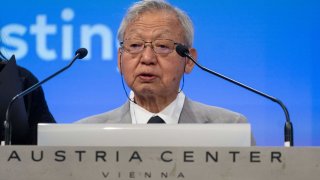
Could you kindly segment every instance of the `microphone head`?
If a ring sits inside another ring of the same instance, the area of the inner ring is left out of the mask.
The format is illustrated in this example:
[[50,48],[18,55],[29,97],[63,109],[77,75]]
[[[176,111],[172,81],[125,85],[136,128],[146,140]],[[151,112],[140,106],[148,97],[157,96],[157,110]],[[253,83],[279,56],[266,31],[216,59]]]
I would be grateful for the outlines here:
[[88,53],[87,49],[85,48],[79,48],[75,53],[76,56],[77,54],[79,60],[80,59],[81,59],[85,57]]
[[190,53],[189,52],[188,48],[184,45],[178,43],[176,46],[176,52],[182,57],[188,57],[186,56]]

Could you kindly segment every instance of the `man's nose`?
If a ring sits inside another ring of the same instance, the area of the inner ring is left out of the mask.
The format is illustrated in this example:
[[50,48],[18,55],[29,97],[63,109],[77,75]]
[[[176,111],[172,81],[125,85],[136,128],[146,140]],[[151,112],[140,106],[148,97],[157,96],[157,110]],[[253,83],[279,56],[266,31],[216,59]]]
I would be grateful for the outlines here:
[[152,47],[152,44],[151,43],[147,43],[146,42],[145,47],[142,53],[141,62],[145,64],[155,64],[157,61],[155,53]]

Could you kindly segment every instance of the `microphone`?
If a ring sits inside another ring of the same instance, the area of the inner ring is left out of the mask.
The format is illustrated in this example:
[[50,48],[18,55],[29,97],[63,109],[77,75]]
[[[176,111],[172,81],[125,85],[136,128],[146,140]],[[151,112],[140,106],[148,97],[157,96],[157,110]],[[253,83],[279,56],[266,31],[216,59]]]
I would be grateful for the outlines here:
[[17,99],[19,99],[32,92],[46,82],[62,72],[69,68],[75,61],[75,60],[84,58],[87,54],[88,52],[86,48],[79,48],[75,53],[75,55],[70,63],[66,66],[50,76],[43,80],[37,83],[18,94],[12,98],[7,108],[6,113],[6,120],[4,121],[5,135],[5,145],[11,145],[12,133],[12,125],[10,117],[10,111],[13,104]]
[[205,67],[204,67],[195,61],[194,59],[190,54],[188,48],[184,45],[177,43],[176,48],[176,52],[182,57],[186,57],[190,59],[193,62],[201,69],[209,73],[219,77],[230,82],[248,90],[254,93],[264,97],[280,105],[284,112],[286,119],[284,130],[284,145],[285,147],[289,147],[294,145],[293,140],[293,126],[290,120],[289,113],[286,107],[280,100],[262,92],[252,88],[239,82],[211,70]]

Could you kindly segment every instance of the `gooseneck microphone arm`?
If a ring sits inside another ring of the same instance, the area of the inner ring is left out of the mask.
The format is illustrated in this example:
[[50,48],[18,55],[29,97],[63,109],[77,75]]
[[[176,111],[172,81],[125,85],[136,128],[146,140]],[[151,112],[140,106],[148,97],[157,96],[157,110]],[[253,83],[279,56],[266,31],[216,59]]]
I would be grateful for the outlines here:
[[87,49],[83,48],[79,48],[76,52],[75,55],[70,63],[66,66],[55,73],[51,75],[43,80],[35,84],[18,94],[12,98],[7,108],[6,113],[6,120],[4,121],[5,135],[5,145],[11,145],[12,133],[12,125],[10,117],[10,111],[13,104],[17,99],[19,99],[32,92],[46,82],[54,77],[67,69],[72,66],[72,65],[77,59],[81,59],[85,57],[86,56],[88,52]]
[[289,112],[288,111],[286,107],[280,100],[262,92],[250,87],[230,78],[218,73],[211,70],[203,66],[196,62],[192,56],[191,56],[187,47],[181,44],[176,44],[176,51],[180,56],[189,58],[189,59],[193,62],[201,69],[209,73],[219,77],[230,82],[248,90],[252,92],[262,96],[280,105],[284,112],[285,113],[286,121],[284,129],[284,140],[285,138],[284,146],[289,147],[294,145],[293,134],[293,126],[290,120]]

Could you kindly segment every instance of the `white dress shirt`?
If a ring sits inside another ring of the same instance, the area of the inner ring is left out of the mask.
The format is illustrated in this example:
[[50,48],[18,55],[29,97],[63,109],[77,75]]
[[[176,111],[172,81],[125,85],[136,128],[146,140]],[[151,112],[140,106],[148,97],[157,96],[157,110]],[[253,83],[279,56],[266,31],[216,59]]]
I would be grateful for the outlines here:
[[[178,124],[179,119],[183,106],[185,98],[185,96],[183,92],[179,92],[176,98],[173,102],[172,102],[160,112],[158,113],[153,113],[148,111],[142,107],[132,101],[130,101],[130,112],[132,120],[132,124],[147,124],[147,123],[152,116],[158,116],[162,118],[165,122],[167,124]],[[134,98],[134,94],[132,90],[130,93],[130,99],[133,100]]]

